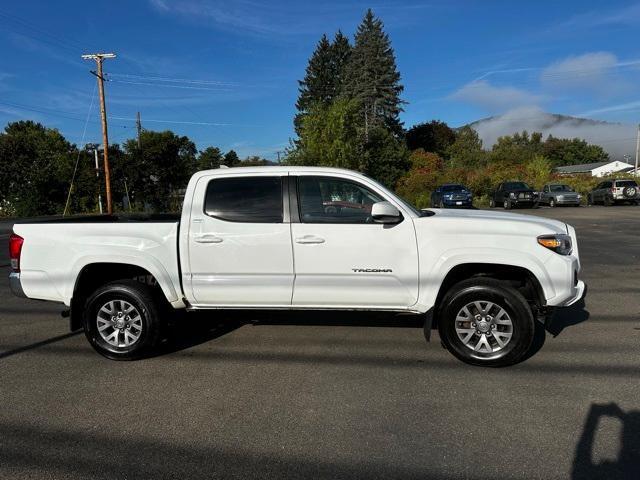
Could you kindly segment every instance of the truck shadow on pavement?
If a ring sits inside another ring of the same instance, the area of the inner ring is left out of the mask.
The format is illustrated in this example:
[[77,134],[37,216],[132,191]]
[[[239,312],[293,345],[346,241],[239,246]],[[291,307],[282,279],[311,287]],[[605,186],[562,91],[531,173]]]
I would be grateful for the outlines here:
[[[425,316],[382,312],[337,311],[333,312],[321,311],[260,311],[224,310],[226,311],[208,312],[204,311],[188,313],[178,312],[170,322],[164,342],[158,350],[150,356],[154,357],[176,352],[200,345],[224,336],[246,325],[316,326],[394,328],[404,328],[423,329]],[[522,361],[530,358],[543,348],[546,340],[546,332],[552,334],[554,338],[567,328],[585,321],[591,316],[588,311],[584,309],[585,305],[582,300],[573,306],[556,311],[550,322],[545,326],[536,321],[533,343]],[[437,336],[432,336],[431,343],[437,343]],[[433,325],[432,329],[437,331],[437,325]]]
[[[176,352],[200,345],[224,336],[246,325],[276,325],[337,326],[412,328],[419,329],[423,328],[424,322],[424,317],[420,315],[406,315],[384,312],[334,312],[330,314],[326,312],[300,311],[243,311],[227,310],[222,312],[194,312],[187,314],[179,312],[170,320],[163,344],[152,356],[158,356]],[[213,315],[219,316],[219,320],[214,320]]]
[[582,299],[575,304],[569,307],[561,308],[555,310],[551,319],[546,326],[546,330],[553,335],[554,338],[560,335],[564,329],[583,322],[589,319],[590,314],[586,309],[585,301]]
[[[581,436],[576,446],[571,478],[575,480],[592,479],[604,479],[608,480],[640,478],[640,410],[624,412],[615,402],[609,404],[592,404],[586,419]],[[620,448],[616,459],[597,462],[593,458],[597,452],[596,436],[600,421],[605,419],[619,421],[621,425]]]

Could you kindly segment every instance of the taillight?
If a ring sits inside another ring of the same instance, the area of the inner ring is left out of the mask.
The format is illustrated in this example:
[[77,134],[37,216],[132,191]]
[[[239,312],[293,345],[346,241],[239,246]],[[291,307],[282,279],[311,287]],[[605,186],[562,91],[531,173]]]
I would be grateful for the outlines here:
[[24,239],[18,235],[12,233],[9,239],[9,248],[11,267],[14,271],[19,272],[20,270],[20,260],[21,252],[24,241]]

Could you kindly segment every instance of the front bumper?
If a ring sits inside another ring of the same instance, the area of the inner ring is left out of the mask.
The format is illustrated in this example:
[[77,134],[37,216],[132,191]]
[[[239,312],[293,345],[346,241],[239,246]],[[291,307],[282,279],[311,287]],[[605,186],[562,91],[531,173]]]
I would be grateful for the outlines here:
[[472,201],[471,199],[459,200],[453,200],[443,199],[442,202],[445,207],[467,207],[472,206]]
[[9,278],[10,288],[13,294],[19,297],[27,298],[26,294],[25,294],[21,284],[20,276],[20,272],[10,272]]
[[573,288],[574,292],[574,295],[568,299],[563,303],[558,306],[570,306],[576,303],[584,298],[586,293],[586,285],[583,280],[578,280],[577,285]]
[[558,205],[579,205],[581,204],[581,200],[577,199],[560,199],[556,198],[554,202]]
[[518,206],[534,206],[539,203],[537,199],[510,199],[511,203],[511,205],[515,207]]

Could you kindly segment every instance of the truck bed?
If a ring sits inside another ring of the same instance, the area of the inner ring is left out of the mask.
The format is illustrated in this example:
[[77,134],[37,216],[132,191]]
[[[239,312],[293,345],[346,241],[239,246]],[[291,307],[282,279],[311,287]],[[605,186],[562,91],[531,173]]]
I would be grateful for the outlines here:
[[134,265],[147,271],[162,282],[164,291],[170,301],[179,301],[182,297],[178,261],[178,250],[177,237],[179,229],[179,215],[163,214],[159,215],[134,214],[122,215],[83,216],[31,221],[27,223],[15,223],[13,231],[24,239],[20,264],[20,283],[27,297],[62,302],[69,306],[78,277],[87,265],[110,263]]

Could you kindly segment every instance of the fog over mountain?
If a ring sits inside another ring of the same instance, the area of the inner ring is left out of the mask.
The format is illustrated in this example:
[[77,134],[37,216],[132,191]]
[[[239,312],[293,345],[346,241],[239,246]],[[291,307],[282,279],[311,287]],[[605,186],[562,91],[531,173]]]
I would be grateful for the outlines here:
[[615,123],[548,113],[536,107],[526,107],[513,110],[501,115],[490,117],[468,124],[477,131],[483,142],[485,148],[490,149],[500,136],[508,135],[525,130],[529,132],[541,132],[545,138],[549,135],[561,138],[580,138],[585,140],[589,143],[599,145],[608,152],[612,160],[624,160],[624,155],[630,155],[632,162],[635,158],[637,128],[635,125]]

